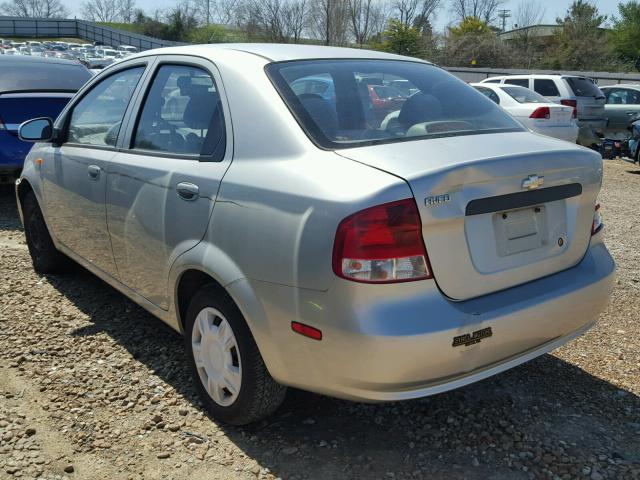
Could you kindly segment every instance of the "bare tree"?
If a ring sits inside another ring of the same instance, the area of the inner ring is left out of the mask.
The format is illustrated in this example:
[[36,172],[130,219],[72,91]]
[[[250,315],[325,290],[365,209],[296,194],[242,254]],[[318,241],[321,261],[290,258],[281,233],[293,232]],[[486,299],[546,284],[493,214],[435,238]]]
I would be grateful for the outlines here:
[[347,6],[350,32],[353,38],[359,45],[363,45],[373,36],[379,33],[384,29],[388,15],[384,4],[373,0],[347,0]]
[[127,23],[131,23],[133,19],[136,7],[135,0],[118,0],[118,12],[119,18],[122,22]]
[[88,0],[82,4],[81,12],[83,17],[88,20],[102,22],[114,22],[119,19],[118,4],[118,0]]
[[467,17],[473,17],[478,18],[489,24],[495,19],[498,8],[506,1],[504,0],[452,0],[452,9],[457,18],[461,20]]
[[62,4],[60,0],[11,0],[0,4],[0,11],[10,16],[40,18],[63,18],[69,15],[68,9]]
[[283,13],[284,15],[284,21],[286,30],[289,37],[294,43],[299,43],[308,21],[308,4],[307,0],[290,0],[286,6]]
[[545,13],[544,8],[539,4],[537,0],[521,0],[514,17],[515,21],[516,29],[513,33],[513,45],[518,52],[520,57],[524,60],[523,66],[530,69],[536,52],[536,38],[531,28],[527,28],[541,23]]
[[407,26],[412,26],[422,32],[430,23],[431,18],[440,6],[442,0],[394,0],[393,7],[400,22]]
[[347,4],[347,0],[312,0],[310,6],[310,31],[316,38],[320,40],[326,45],[344,45],[347,40],[347,36],[349,21]]

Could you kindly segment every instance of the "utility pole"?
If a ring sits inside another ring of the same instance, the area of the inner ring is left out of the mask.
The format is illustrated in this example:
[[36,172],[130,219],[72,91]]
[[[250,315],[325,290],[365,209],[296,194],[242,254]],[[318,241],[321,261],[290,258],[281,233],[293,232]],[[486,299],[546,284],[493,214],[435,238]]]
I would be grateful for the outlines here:
[[502,10],[498,10],[498,17],[502,19],[502,32],[506,31],[506,20],[511,17],[511,10],[505,9],[500,9]]
[[206,10],[207,8],[206,15],[206,25],[208,26],[210,23],[210,0],[207,0],[207,5]]

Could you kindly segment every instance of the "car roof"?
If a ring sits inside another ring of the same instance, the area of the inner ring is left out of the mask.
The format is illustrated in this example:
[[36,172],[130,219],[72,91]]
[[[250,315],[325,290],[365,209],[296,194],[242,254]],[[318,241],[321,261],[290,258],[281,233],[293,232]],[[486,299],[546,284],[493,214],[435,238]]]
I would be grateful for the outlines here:
[[340,59],[344,58],[357,59],[384,59],[407,60],[424,63],[430,63],[423,60],[393,54],[370,50],[310,45],[274,44],[264,43],[228,43],[224,44],[192,45],[152,50],[140,53],[139,56],[164,53],[169,54],[186,54],[206,56],[212,54],[217,50],[238,51],[255,55],[271,62],[278,62],[311,59]]
[[34,64],[38,63],[50,65],[51,64],[63,64],[72,66],[76,66],[79,64],[75,61],[46,57],[18,56],[0,56],[0,67],[7,68],[18,67],[25,64]]

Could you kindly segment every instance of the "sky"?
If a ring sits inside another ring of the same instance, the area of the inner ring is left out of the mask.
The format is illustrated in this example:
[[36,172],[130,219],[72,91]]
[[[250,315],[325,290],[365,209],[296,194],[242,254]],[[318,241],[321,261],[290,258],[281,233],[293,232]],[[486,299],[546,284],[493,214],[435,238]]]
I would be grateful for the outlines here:
[[[536,0],[543,7],[545,12],[543,23],[555,23],[556,18],[565,14],[569,5],[571,4],[571,0]],[[437,12],[434,24],[436,31],[443,31],[453,20],[449,5],[451,0],[442,0],[443,5]],[[164,9],[176,4],[179,0],[136,0],[137,5],[146,11],[151,12],[157,9]],[[609,15],[617,13],[617,6],[620,0],[594,0],[601,13]],[[83,0],[64,0],[63,4],[67,6],[71,11],[73,15],[79,15]],[[510,9],[514,16],[521,0],[508,0],[499,8]],[[507,20],[507,29],[511,29],[513,22],[513,18]]]

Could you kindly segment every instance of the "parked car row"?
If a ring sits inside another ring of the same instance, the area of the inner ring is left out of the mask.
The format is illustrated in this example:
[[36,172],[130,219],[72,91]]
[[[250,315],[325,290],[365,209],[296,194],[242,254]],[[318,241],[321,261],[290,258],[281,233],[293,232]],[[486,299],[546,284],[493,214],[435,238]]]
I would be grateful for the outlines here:
[[9,55],[17,55],[47,57],[70,60],[75,60],[92,69],[101,69],[117,60],[125,58],[139,51],[136,47],[125,45],[121,45],[117,47],[113,47],[105,45],[87,43],[83,44],[70,42],[56,41],[43,41],[31,40],[23,42],[18,42],[5,39],[0,39],[0,54]]

